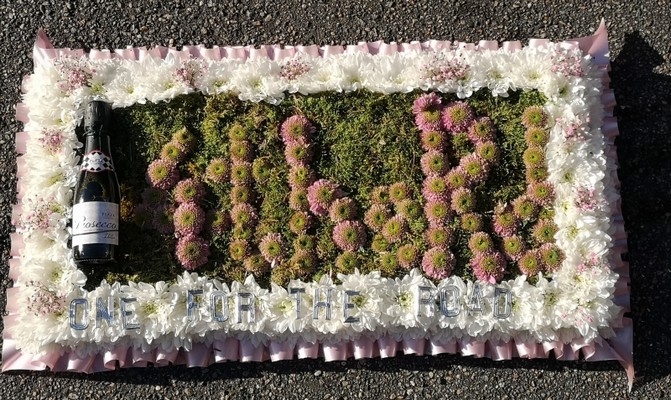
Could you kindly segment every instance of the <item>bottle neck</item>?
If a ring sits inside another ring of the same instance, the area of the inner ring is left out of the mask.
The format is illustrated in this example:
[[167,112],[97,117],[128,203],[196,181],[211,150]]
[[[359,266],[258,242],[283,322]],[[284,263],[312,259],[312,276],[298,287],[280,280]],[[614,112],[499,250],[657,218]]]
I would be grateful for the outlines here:
[[110,140],[109,136],[103,132],[98,132],[94,133],[88,133],[85,137],[85,148],[84,153],[87,154],[94,150],[98,150],[106,155],[111,157],[111,153]]

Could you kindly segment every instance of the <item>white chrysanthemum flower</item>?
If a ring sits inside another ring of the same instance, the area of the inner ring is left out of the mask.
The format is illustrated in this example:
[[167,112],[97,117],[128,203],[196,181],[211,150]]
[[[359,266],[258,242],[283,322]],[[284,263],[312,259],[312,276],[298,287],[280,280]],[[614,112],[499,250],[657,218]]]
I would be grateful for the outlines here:
[[249,274],[243,283],[235,281],[231,284],[231,297],[233,309],[229,325],[231,331],[237,332],[237,337],[240,339],[253,341],[259,338],[255,334],[263,332],[264,327],[269,317],[269,311],[267,297],[268,293],[268,289],[262,289],[256,282],[253,276]]
[[[436,288],[434,284],[420,273],[416,268],[402,278],[396,278],[394,284],[387,295],[391,297],[384,302],[388,305],[385,315],[389,319],[387,325],[390,331],[408,330],[408,328],[420,328],[411,332],[416,335],[418,332],[425,331],[437,320],[437,312],[434,299]],[[427,303],[423,302],[426,299]]]
[[180,296],[174,291],[170,290],[170,286],[164,282],[160,281],[152,285],[144,283],[139,283],[129,282],[128,286],[123,288],[124,297],[135,298],[133,305],[136,318],[140,326],[139,333],[149,345],[150,344],[165,333],[172,331],[171,325],[174,321],[170,319],[177,304]]
[[[289,290],[271,282],[271,292],[268,294],[267,299],[269,314],[268,320],[265,326],[265,331],[276,340],[280,340],[291,337],[294,334],[300,334],[306,331],[310,326],[313,317],[312,310],[312,304],[309,300],[310,297],[307,292],[309,285],[303,282],[293,280],[288,284]],[[300,292],[290,293],[290,289],[298,289]],[[302,294],[300,290],[304,291]]]
[[[103,280],[99,286],[94,290],[88,293],[87,297],[91,309],[90,316],[91,321],[88,329],[90,338],[97,343],[113,343],[118,341],[120,337],[125,336],[127,332],[123,328],[120,302],[121,292],[121,287],[119,283],[115,282],[111,285]],[[106,320],[106,316],[110,317],[111,321]],[[98,303],[100,301],[100,308]]]
[[270,60],[259,59],[257,60],[247,60],[247,62],[238,66],[234,71],[231,79],[232,91],[237,92],[240,99],[254,102],[265,101],[274,104],[278,103],[283,97],[282,85],[278,77],[280,70],[278,64]]
[[241,62],[237,60],[223,60],[221,61],[214,61],[209,63],[207,68],[202,77],[201,89],[204,93],[209,95],[223,93],[230,91],[234,88],[233,84],[231,81],[234,71],[238,68]]
[[[348,309],[348,316],[358,321],[354,322],[345,322],[345,327],[359,333],[366,331],[375,331],[378,327],[379,322],[381,318],[381,312],[390,304],[384,304],[385,297],[384,293],[387,289],[386,280],[382,279],[378,271],[374,271],[362,276],[357,268],[353,274],[346,275],[338,274],[338,278],[343,283],[339,286],[344,297],[348,292],[355,292],[356,294],[347,295],[352,308]],[[338,316],[344,320],[344,309],[343,314]]]

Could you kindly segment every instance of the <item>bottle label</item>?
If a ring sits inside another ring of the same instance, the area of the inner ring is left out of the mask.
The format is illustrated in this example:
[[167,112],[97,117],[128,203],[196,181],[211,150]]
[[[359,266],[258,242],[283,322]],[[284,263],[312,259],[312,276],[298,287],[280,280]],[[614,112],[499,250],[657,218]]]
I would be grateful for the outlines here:
[[107,244],[118,245],[119,213],[119,205],[115,203],[93,201],[95,202],[84,202],[73,205],[72,216],[72,246],[87,244]]
[[99,150],[93,150],[83,156],[81,167],[81,170],[92,172],[114,171],[114,168],[111,157]]

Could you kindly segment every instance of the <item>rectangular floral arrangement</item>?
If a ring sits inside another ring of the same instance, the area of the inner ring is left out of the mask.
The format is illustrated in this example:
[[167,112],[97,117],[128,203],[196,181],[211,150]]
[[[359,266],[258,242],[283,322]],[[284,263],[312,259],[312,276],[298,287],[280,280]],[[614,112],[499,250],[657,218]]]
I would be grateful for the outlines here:
[[[606,31],[603,25],[595,36],[558,43],[532,39],[526,48],[517,42],[468,44],[436,41],[405,44],[365,43],[353,46],[166,48],[84,52],[53,48],[41,32],[35,47],[35,72],[24,81],[24,100],[16,114],[26,127],[17,137],[19,183],[9,270],[15,286],[8,290],[8,315],[5,319],[3,369],[44,369],[92,372],[127,366],[182,364],[199,367],[227,360],[260,361],[323,356],[327,360],[408,354],[458,353],[496,359],[548,357],[551,351],[559,359],[621,360],[631,377],[631,322],[622,316],[628,307],[628,266],[619,258],[627,247],[620,213],[614,138],[617,134],[612,91],[608,88]],[[80,168],[81,144],[78,128],[85,106],[94,98],[113,104],[112,154],[121,185],[119,256],[116,265],[76,268],[69,246],[73,186]]]

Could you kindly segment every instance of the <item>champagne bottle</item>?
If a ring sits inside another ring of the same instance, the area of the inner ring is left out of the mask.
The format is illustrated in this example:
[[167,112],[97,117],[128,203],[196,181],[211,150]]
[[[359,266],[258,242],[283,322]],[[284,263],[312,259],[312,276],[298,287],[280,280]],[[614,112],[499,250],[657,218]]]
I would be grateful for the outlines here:
[[72,214],[72,245],[74,261],[79,265],[100,264],[115,261],[115,250],[118,245],[119,227],[119,202],[120,198],[118,181],[111,156],[109,134],[111,111],[111,105],[101,101],[91,101],[86,110],[84,120],[84,127],[85,147],[77,183],[75,187]]

